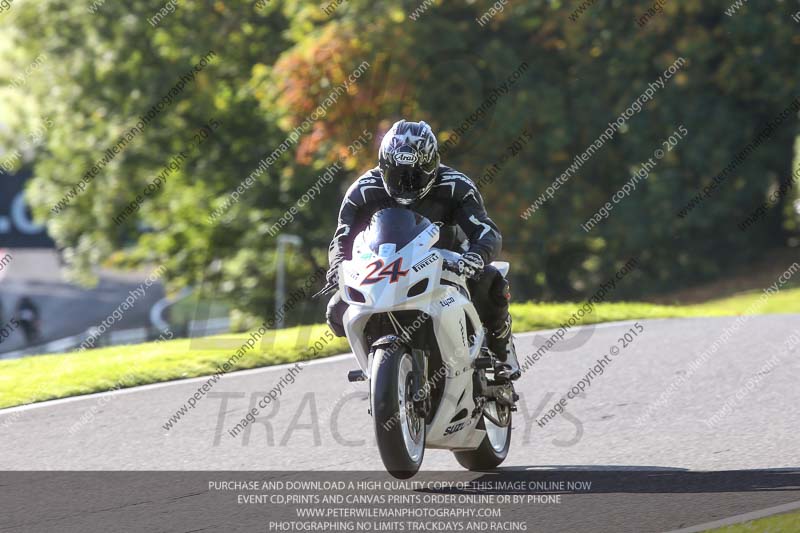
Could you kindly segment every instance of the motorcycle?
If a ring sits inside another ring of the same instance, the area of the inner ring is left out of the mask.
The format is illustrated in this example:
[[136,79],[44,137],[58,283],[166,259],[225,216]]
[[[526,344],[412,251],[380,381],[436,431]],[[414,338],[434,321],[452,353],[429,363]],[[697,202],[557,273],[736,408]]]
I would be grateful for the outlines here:
[[[378,447],[383,464],[390,474],[403,480],[416,474],[422,464],[426,448],[451,450],[460,464],[470,470],[494,469],[505,460],[510,447],[513,411],[518,398],[511,382],[495,375],[496,360],[486,345],[486,334],[470,297],[467,281],[458,262],[459,254],[435,247],[441,229],[424,217],[408,209],[390,208],[376,212],[367,228],[354,238],[351,259],[343,261],[339,267],[339,289],[343,300],[350,305],[343,318],[346,335],[360,368],[349,373],[349,381],[369,381],[370,408]],[[494,266],[507,276],[509,263],[495,261]]]

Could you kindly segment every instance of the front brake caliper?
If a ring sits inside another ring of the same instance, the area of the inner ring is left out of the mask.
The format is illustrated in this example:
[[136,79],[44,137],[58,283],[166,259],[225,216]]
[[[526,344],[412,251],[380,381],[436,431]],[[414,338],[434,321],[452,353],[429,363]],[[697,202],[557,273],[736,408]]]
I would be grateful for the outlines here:
[[494,396],[497,402],[508,407],[514,412],[516,409],[515,401],[519,400],[519,395],[514,391],[513,384],[509,383],[504,383],[506,384],[496,386],[494,389]]

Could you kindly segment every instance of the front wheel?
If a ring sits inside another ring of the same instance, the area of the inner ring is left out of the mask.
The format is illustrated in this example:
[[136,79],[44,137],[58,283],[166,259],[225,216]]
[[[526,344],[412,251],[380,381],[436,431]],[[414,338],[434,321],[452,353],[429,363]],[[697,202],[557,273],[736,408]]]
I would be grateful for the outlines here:
[[416,413],[414,406],[415,396],[412,357],[410,352],[405,346],[388,350],[376,349],[373,357],[371,383],[371,407],[377,443],[382,460],[388,472],[396,478],[407,479],[416,474],[420,467],[424,456],[426,429],[425,420]]
[[[493,401],[486,404],[484,410],[486,414],[482,415],[478,425],[478,429],[484,429],[486,433],[479,447],[474,450],[454,452],[455,458],[463,467],[473,471],[481,471],[494,469],[506,459],[510,446],[512,427],[512,420],[510,408],[504,406],[498,411],[497,403]],[[501,424],[496,424],[493,419]]]

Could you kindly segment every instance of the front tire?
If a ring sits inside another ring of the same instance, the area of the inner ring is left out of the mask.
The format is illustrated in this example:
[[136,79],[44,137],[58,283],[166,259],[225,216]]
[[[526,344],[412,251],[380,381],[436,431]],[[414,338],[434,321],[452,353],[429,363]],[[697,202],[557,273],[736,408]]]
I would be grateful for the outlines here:
[[454,452],[456,460],[465,468],[472,471],[479,471],[492,470],[501,464],[506,458],[510,447],[512,427],[512,420],[511,411],[506,408],[498,415],[496,402],[489,402],[485,408],[496,420],[504,422],[503,426],[496,425],[483,414],[478,424],[478,428],[486,430],[486,434],[478,448],[474,450]]
[[378,349],[374,352],[372,367],[371,392],[371,407],[376,438],[381,458],[386,469],[393,476],[400,479],[407,479],[416,474],[422,463],[424,456],[426,429],[425,420],[414,412],[414,395],[418,392],[414,390],[412,374],[413,366],[411,352],[405,347],[398,347],[390,350]]

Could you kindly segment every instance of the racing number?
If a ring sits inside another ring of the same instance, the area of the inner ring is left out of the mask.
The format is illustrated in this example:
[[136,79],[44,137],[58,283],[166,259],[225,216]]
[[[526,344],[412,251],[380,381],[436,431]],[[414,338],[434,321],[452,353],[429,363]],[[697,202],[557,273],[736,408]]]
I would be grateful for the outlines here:
[[368,265],[368,268],[372,266],[372,269],[365,279],[361,283],[361,285],[370,284],[374,284],[386,277],[390,278],[389,283],[396,283],[400,278],[405,276],[408,274],[408,270],[402,270],[402,258],[399,258],[385,266],[383,260],[379,259]]

